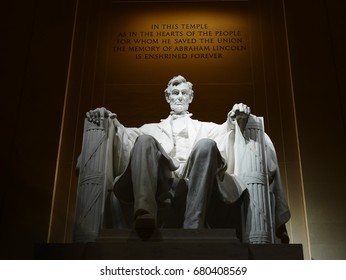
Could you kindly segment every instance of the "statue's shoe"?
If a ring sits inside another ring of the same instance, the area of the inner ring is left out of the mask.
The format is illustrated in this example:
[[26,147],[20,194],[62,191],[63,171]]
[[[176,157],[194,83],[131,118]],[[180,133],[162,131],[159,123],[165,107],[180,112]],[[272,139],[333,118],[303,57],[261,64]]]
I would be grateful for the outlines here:
[[144,240],[150,238],[156,228],[156,222],[154,216],[148,213],[144,214],[142,214],[137,216],[134,222],[134,228],[138,235]]

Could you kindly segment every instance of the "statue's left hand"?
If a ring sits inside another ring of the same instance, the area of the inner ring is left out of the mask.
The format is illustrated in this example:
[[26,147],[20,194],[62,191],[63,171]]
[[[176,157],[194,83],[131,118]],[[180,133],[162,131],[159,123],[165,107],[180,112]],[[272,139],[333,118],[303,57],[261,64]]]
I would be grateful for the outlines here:
[[233,121],[236,120],[243,118],[248,118],[251,112],[251,109],[247,105],[242,103],[237,103],[239,104],[235,104],[229,114],[229,116]]
[[99,108],[97,108],[86,113],[86,116],[89,122],[92,122],[96,124],[100,124],[100,121],[103,119],[108,117],[113,119],[117,117],[117,115],[115,114],[103,107]]
[[230,120],[234,121],[236,120],[242,132],[244,132],[245,128],[246,125],[251,112],[251,111],[250,107],[245,104],[241,103],[237,103],[239,104],[235,104],[232,109],[229,113],[228,115],[230,119]]

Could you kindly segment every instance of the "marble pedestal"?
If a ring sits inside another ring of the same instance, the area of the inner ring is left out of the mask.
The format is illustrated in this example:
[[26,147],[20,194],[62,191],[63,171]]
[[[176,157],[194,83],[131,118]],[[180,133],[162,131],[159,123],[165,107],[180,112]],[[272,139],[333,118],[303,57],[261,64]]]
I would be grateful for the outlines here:
[[190,259],[218,259],[241,260],[253,259],[280,260],[298,260],[303,259],[302,244],[252,244],[240,243],[237,237],[234,229],[192,230],[170,229],[158,230],[148,239],[144,241],[138,237],[137,233],[131,230],[103,230],[96,242],[88,243],[52,244],[38,244],[35,248],[34,259],[51,259],[60,260],[72,259],[85,260],[120,259],[127,260],[136,259],[140,260],[147,259],[173,260]]

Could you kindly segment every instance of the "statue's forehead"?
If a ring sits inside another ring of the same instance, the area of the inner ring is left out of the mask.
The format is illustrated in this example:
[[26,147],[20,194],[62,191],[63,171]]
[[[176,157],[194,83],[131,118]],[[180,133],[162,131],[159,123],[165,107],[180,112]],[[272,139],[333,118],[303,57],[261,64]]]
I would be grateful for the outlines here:
[[189,89],[189,87],[187,83],[181,83],[177,85],[173,85],[172,88],[173,89],[177,89],[181,90],[185,89]]

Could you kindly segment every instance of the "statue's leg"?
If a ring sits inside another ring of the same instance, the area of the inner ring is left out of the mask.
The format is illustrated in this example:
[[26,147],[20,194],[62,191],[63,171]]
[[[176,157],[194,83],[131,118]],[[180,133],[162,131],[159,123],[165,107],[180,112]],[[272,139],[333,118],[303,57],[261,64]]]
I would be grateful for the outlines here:
[[131,166],[131,176],[133,188],[134,200],[134,210],[135,228],[153,228],[156,226],[157,214],[157,198],[163,190],[158,190],[158,186],[159,174],[163,157],[158,145],[161,145],[151,136],[143,135],[138,137],[131,153],[130,168]]
[[184,228],[204,228],[207,208],[208,203],[212,193],[218,168],[222,165],[222,158],[215,142],[215,141],[208,139],[199,140],[192,151],[187,164],[188,191],[186,201],[186,206],[184,224]]

